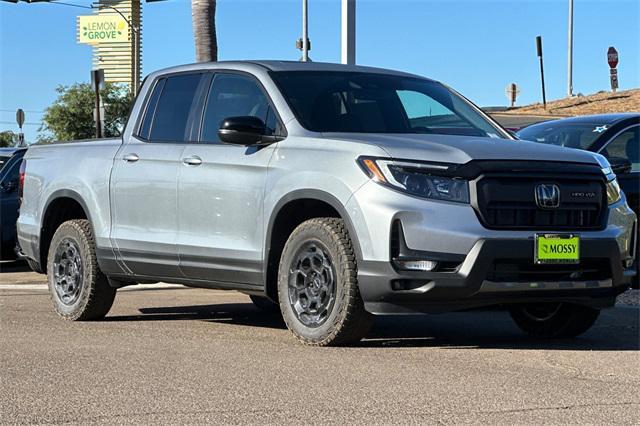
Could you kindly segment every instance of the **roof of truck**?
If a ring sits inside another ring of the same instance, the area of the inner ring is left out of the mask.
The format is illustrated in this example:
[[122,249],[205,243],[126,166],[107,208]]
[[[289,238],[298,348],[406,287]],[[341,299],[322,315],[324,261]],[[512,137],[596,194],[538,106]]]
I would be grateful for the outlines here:
[[203,69],[233,69],[237,67],[246,68],[266,69],[270,71],[309,71],[342,72],[354,72],[369,73],[388,74],[424,78],[417,75],[394,70],[365,66],[318,62],[285,61],[273,60],[247,60],[245,61],[223,61],[186,64],[159,70],[158,73],[162,74],[186,70]]

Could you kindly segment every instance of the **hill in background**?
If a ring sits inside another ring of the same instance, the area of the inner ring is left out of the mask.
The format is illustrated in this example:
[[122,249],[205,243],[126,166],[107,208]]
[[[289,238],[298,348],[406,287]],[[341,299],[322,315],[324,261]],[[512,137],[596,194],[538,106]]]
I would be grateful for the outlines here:
[[640,88],[615,93],[609,92],[601,92],[587,96],[579,95],[573,97],[547,102],[547,109],[543,108],[542,104],[538,103],[520,107],[508,108],[489,108],[485,109],[495,119],[504,126],[510,128],[520,128],[532,123],[571,116],[626,112],[640,112]]

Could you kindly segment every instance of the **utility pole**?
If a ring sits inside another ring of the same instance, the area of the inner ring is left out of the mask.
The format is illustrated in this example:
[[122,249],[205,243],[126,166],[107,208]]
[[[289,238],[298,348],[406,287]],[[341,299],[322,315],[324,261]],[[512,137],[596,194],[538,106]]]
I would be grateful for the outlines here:
[[572,98],[573,94],[573,35],[573,13],[574,7],[573,0],[569,0],[568,35],[568,65],[567,96]]
[[356,61],[356,0],[342,0],[341,29],[341,62],[344,64],[354,65]]

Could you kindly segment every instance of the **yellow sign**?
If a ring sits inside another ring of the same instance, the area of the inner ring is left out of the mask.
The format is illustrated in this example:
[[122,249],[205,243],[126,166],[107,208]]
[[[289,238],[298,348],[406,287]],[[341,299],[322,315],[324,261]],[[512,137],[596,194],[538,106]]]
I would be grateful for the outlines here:
[[129,41],[129,35],[128,26],[125,20],[119,16],[90,15],[86,16],[78,16],[78,43],[95,44],[109,42],[124,42]]

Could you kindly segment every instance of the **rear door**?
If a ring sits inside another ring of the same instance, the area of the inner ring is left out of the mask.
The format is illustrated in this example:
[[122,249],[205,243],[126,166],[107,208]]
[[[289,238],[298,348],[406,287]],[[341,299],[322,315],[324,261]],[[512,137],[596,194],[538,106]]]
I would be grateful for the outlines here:
[[256,116],[267,123],[267,133],[276,133],[279,121],[268,97],[258,80],[247,74],[217,72],[214,76],[203,100],[202,122],[197,131],[200,143],[188,143],[183,153],[183,163],[179,166],[178,183],[179,226],[178,242],[181,269],[186,277],[206,280],[261,285],[262,264],[263,202],[268,163],[275,149],[275,144],[264,147],[247,147],[220,143],[217,133],[220,123],[225,118],[235,116]]
[[183,152],[193,118],[193,108],[203,73],[182,73],[159,78],[149,96],[140,125],[134,135],[122,147],[116,156],[111,186],[113,215],[112,239],[119,253],[119,257],[133,274],[158,277],[180,277],[177,248],[178,211],[177,190],[177,178]]

